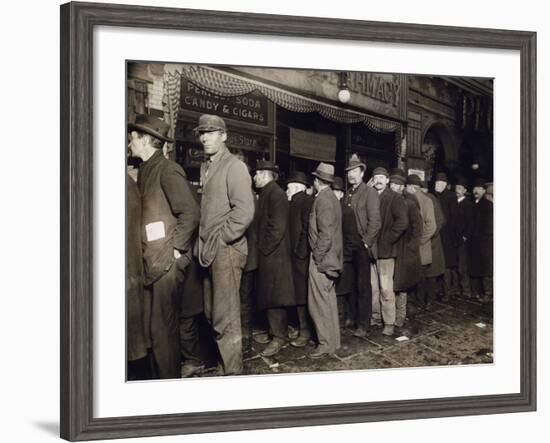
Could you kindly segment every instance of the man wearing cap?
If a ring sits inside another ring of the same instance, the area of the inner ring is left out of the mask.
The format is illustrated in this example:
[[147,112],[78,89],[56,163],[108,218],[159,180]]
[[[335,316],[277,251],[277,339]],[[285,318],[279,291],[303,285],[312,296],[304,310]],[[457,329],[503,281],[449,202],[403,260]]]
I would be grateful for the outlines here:
[[395,261],[397,254],[397,246],[408,225],[407,209],[401,195],[388,188],[389,178],[389,172],[383,167],[376,167],[373,172],[373,184],[380,197],[381,228],[377,241],[378,256],[376,262],[377,285],[373,289],[373,313],[381,314],[384,324],[383,335],[393,336],[396,317],[396,305],[394,289],[394,281]]
[[356,329],[353,334],[358,337],[366,337],[370,324],[372,312],[371,264],[376,258],[376,243],[381,225],[379,196],[375,189],[364,183],[363,178],[366,166],[357,155],[353,153],[348,164],[345,169],[350,186],[344,198],[344,204],[353,210],[357,227],[357,237],[353,240],[352,259],[355,277],[356,298],[353,302],[356,307]]
[[488,303],[492,301],[493,291],[493,203],[486,198],[485,182],[481,179],[477,179],[474,183],[473,187],[474,205],[470,237],[468,241],[469,257],[469,263],[468,263],[472,286],[472,291],[482,303]]
[[458,257],[458,280],[461,296],[467,298],[471,298],[471,288],[470,277],[468,269],[468,257],[467,246],[469,241],[474,208],[472,200],[466,195],[468,186],[467,181],[465,177],[459,177],[455,186],[455,193],[457,201],[458,211],[456,226],[457,227]]
[[247,253],[247,244],[245,233],[254,216],[254,205],[250,174],[245,164],[230,153],[225,143],[227,138],[225,121],[218,116],[205,114],[199,118],[198,126],[194,129],[198,134],[207,159],[201,166],[201,183],[202,187],[201,214],[197,247],[197,255],[201,265],[209,269],[209,286],[212,290],[205,293],[205,314],[211,323],[222,360],[224,375],[242,373],[242,339],[239,290],[242,271],[246,263]]
[[179,378],[181,374],[181,357],[179,327],[179,295],[178,286],[183,279],[183,273],[191,260],[192,246],[199,220],[199,208],[192,194],[183,169],[176,163],[165,158],[162,151],[164,143],[171,140],[168,136],[169,125],[157,118],[146,115],[138,115],[135,122],[128,125],[132,155],[143,159],[138,176],[138,184],[142,198],[142,236],[145,285],[149,287],[151,298],[151,314],[150,329],[153,353],[158,367],[159,378]]
[[267,357],[277,354],[286,343],[288,331],[288,321],[287,308],[296,305],[291,262],[290,233],[288,228],[289,218],[289,204],[285,193],[276,183],[278,168],[272,161],[259,160],[255,169],[254,182],[259,194],[257,217],[258,267],[257,308],[261,310],[265,310],[271,336],[271,341],[260,354]]
[[420,257],[422,268],[422,277],[419,282],[416,303],[421,305],[425,302],[424,298],[427,293],[430,300],[435,297],[435,283],[433,279],[427,279],[426,274],[429,267],[432,262],[432,247],[431,240],[437,229],[433,201],[420,190],[423,185],[422,181],[417,174],[412,174],[407,177],[406,184],[406,191],[411,197],[416,199],[420,208],[420,212],[422,219],[422,233],[419,244]]
[[458,219],[458,204],[454,193],[447,189],[448,179],[445,173],[440,172],[436,174],[435,185],[435,194],[441,206],[446,221],[440,232],[441,239],[445,260],[445,269],[443,281],[443,301],[449,301],[450,298],[457,295],[458,287],[458,275],[457,271],[458,263],[458,247],[457,228],[456,223]]
[[332,353],[340,347],[340,334],[337,303],[335,291],[335,280],[340,274],[343,264],[342,217],[340,205],[329,185],[334,182],[334,166],[326,163],[320,163],[314,173],[314,186],[317,192],[313,204],[309,220],[308,237],[311,250],[309,269],[308,292],[308,308],[315,327],[318,341],[318,347],[308,355],[312,358],[319,358],[326,354]]
[[394,290],[396,294],[396,313],[395,326],[402,327],[405,322],[407,314],[407,293],[415,290],[420,278],[422,271],[420,260],[419,244],[423,229],[423,223],[418,200],[414,196],[404,192],[406,180],[405,172],[399,168],[394,168],[391,173],[390,178],[390,188],[395,192],[402,196],[407,213],[408,225],[405,231],[398,242],[395,262],[394,283]]
[[307,345],[311,336],[309,313],[307,309],[308,284],[309,266],[309,257],[310,251],[308,241],[308,236],[309,218],[314,199],[306,193],[308,182],[306,174],[300,171],[296,171],[291,173],[287,181],[287,189],[286,193],[289,201],[289,222],[292,268],[299,328],[299,335],[291,341],[291,345],[295,347],[303,347]]

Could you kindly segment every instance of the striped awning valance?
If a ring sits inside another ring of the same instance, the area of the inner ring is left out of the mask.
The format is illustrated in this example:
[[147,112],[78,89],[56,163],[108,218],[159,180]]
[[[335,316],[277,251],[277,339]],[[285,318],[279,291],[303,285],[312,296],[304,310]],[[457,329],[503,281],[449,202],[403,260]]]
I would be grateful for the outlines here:
[[259,81],[242,77],[238,75],[209,66],[201,65],[178,65],[177,67],[167,70],[168,91],[170,95],[169,99],[170,103],[175,99],[179,100],[180,88],[176,86],[181,80],[182,75],[198,87],[218,96],[238,96],[257,91],[278,105],[290,111],[303,113],[316,112],[324,117],[336,122],[348,124],[357,123],[364,123],[371,131],[388,133],[398,131],[402,124],[375,117],[361,112],[342,109],[336,106],[294,93],[272,85],[268,85]]

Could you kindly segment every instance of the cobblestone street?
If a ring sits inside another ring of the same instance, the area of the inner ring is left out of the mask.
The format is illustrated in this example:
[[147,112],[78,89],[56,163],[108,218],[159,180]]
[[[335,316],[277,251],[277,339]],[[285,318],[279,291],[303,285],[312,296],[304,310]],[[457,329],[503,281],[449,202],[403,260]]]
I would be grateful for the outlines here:
[[[360,338],[352,336],[350,331],[344,330],[342,334],[342,346],[336,353],[319,359],[311,359],[306,355],[314,349],[313,343],[304,348],[294,348],[288,344],[275,356],[268,358],[259,355],[266,345],[253,343],[252,349],[245,354],[244,375],[366,369],[433,366],[442,365],[487,364],[493,362],[493,338],[492,305],[483,305],[473,300],[456,299],[448,303],[436,302],[432,312],[421,311],[412,318],[407,319],[404,328],[397,328],[394,337],[383,336],[381,327],[373,327],[367,338]],[[215,369],[204,371],[202,377],[217,375]]]

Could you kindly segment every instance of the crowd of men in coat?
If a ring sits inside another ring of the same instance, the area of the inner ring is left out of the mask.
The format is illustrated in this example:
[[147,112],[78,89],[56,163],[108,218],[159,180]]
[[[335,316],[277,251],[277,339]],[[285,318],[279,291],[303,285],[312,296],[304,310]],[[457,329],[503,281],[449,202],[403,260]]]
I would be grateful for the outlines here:
[[[452,189],[445,173],[436,174],[434,195],[428,191],[426,183],[417,175],[406,175],[402,169],[375,168],[371,177],[365,177],[366,164],[354,153],[345,168],[347,184],[334,174],[334,165],[321,162],[311,177],[296,170],[286,179],[286,192],[278,185],[278,168],[273,162],[260,160],[252,171],[226,147],[227,131],[223,118],[202,114],[195,129],[207,159],[201,165],[199,190],[190,185],[181,166],[163,156],[162,146],[169,141],[169,125],[154,116],[140,115],[128,127],[130,155],[142,160],[139,169],[129,170],[127,185],[127,344],[128,378],[177,378],[198,375],[215,360],[219,375],[234,375],[243,373],[243,343],[250,346],[252,340],[266,345],[260,355],[272,357],[288,344],[301,349],[316,344],[307,357],[315,359],[338,351],[344,327],[357,337],[366,337],[378,326],[384,335],[393,336],[417,310],[431,310],[436,299],[476,298],[483,303],[492,303],[493,203],[482,180],[474,182],[470,198],[467,180],[459,178]],[[215,347],[215,357],[205,355],[205,347]]]

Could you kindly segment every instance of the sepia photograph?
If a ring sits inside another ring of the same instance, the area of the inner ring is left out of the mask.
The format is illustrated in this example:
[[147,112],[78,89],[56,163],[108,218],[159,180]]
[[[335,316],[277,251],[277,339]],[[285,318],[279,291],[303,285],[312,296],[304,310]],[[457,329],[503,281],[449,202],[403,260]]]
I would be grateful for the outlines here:
[[493,364],[493,212],[495,184],[493,166],[493,78],[177,63],[126,61],[127,149],[126,166],[126,381],[429,367]]

